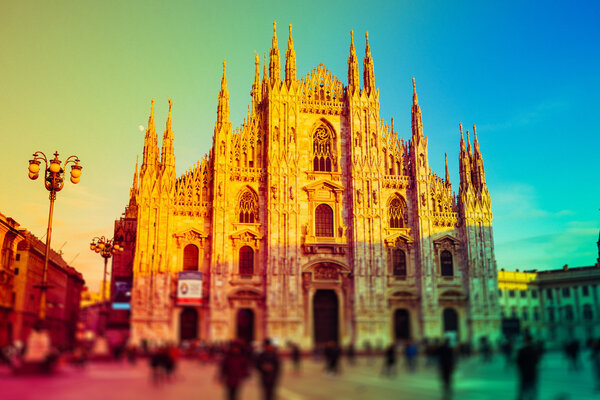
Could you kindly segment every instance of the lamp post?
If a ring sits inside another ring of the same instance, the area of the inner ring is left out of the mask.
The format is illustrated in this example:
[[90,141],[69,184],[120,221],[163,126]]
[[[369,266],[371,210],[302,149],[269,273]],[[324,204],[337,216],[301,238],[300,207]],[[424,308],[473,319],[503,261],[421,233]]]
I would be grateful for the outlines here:
[[[108,239],[103,236],[93,238],[90,244],[90,249],[95,252],[100,254],[104,259],[103,287],[102,288],[102,305],[101,312],[105,317],[107,312],[106,305],[106,281],[107,267],[108,259],[112,257],[113,254],[123,251],[123,247],[118,244],[114,242],[114,238],[112,239]],[[101,332],[103,334],[106,322],[105,320],[105,325],[101,324]]]
[[73,155],[68,157],[62,166],[58,157],[59,153],[55,151],[53,159],[49,160],[43,152],[39,151],[33,153],[33,159],[29,160],[29,179],[36,180],[39,175],[41,160],[45,163],[44,178],[45,187],[49,192],[50,205],[48,223],[46,237],[46,242],[43,271],[42,280],[41,284],[34,287],[41,289],[40,299],[39,318],[43,321],[46,317],[46,292],[49,287],[47,283],[48,263],[51,239],[53,211],[56,193],[63,189],[64,183],[65,168],[71,162],[70,181],[75,184],[79,182],[81,174],[82,166],[79,165],[80,161],[78,157]]

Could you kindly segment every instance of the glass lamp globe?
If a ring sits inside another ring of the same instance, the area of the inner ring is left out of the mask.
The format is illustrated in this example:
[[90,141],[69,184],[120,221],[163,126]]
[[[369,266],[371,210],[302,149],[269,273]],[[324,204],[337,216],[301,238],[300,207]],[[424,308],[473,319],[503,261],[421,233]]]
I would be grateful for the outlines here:
[[58,173],[60,170],[61,169],[60,164],[59,162],[52,160],[54,161],[51,161],[49,168],[52,173]]
[[29,171],[30,173],[35,175],[38,174],[40,167],[40,162],[36,160],[31,160],[29,166]]

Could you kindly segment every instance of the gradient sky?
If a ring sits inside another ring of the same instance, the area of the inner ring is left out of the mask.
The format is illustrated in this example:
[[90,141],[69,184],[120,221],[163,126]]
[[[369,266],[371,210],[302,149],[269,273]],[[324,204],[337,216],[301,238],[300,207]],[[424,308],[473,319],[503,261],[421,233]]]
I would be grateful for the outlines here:
[[247,112],[254,69],[254,51],[262,55],[271,48],[272,22],[278,21],[278,36],[282,59],[287,47],[287,24],[292,23],[299,79],[321,62],[346,83],[350,32],[353,28],[360,65],[364,54],[364,32],[368,29],[383,120],[393,119],[401,138],[410,138],[411,76],[415,77],[429,149],[430,165],[440,176],[446,151],[455,191],[458,183],[459,121],[469,128],[476,123],[493,207],[497,268],[544,269],[595,264],[598,255],[596,244],[600,222],[600,169],[598,159],[600,144],[600,8],[595,2],[357,1],[252,2],[248,1],[70,1],[0,1],[0,161],[5,169],[1,175],[0,210],[40,237],[45,234],[49,198],[41,180],[33,182],[27,178],[27,161],[37,149],[49,154],[58,150],[63,160],[72,153],[79,156],[84,167],[80,184],[66,183],[56,202],[52,247],[63,251],[65,260],[82,272],[91,289],[99,287],[103,259],[88,249],[90,239],[101,234],[112,237],[113,225],[127,203],[137,154],[142,153],[143,137],[152,98],[156,98],[156,121],[159,134],[164,131],[169,97],[173,100],[176,166],[179,175],[208,152],[212,139],[223,60],[227,60],[232,123],[239,126]]

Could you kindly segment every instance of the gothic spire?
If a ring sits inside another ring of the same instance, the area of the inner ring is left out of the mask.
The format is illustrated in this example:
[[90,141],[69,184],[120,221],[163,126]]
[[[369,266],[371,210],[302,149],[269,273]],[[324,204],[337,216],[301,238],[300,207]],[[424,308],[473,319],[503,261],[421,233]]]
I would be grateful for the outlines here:
[[365,35],[366,37],[366,41],[365,56],[363,66],[363,74],[364,74],[363,78],[364,88],[369,96],[373,90],[374,91],[375,87],[374,74],[374,70],[373,61],[371,56],[371,52],[368,39],[368,30]]
[[448,166],[447,157],[447,153],[445,153],[445,180],[447,185],[450,185],[450,180]]
[[348,60],[348,89],[351,95],[352,94],[359,90],[360,86],[359,77],[358,62],[355,49],[353,38],[353,30],[351,30],[351,35],[350,54]]
[[467,137],[467,148],[469,156],[470,157],[472,157],[472,149],[469,135],[469,131],[467,129],[466,133]]
[[254,81],[252,87],[251,94],[253,105],[255,111],[258,107],[259,102],[260,104],[261,93],[260,70],[260,59],[257,53],[255,53],[255,74]]
[[[461,137],[460,142],[459,169],[460,178],[460,182],[459,193],[465,193],[471,186],[472,181],[471,166],[470,155],[466,149],[465,144],[463,133],[462,122],[459,125]],[[468,136],[468,130],[467,133]]]
[[226,69],[226,62],[224,59],[223,64],[223,73],[221,85],[221,89],[219,93],[218,105],[217,114],[217,122],[216,127],[218,129],[225,124],[229,122],[229,96],[227,88]]
[[137,193],[138,189],[138,169],[139,155],[137,155],[136,158],[136,162],[134,174],[132,187],[130,191],[130,199]]
[[462,153],[466,151],[466,148],[464,139],[463,134],[463,130],[462,123],[459,123],[460,135],[460,146],[461,156],[462,158]]
[[154,98],[151,101],[151,111],[148,122],[148,127],[146,131],[144,141],[143,160],[141,170],[142,175],[149,168],[156,168],[158,165],[158,140],[157,135],[155,130],[154,119]]
[[163,139],[161,157],[161,169],[164,170],[169,167],[174,167],[174,147],[173,143],[174,139],[174,134],[172,128],[172,116],[171,112],[172,108],[172,101],[173,100],[169,99],[169,108],[167,120],[166,125],[166,129],[163,135]]
[[412,121],[412,131],[413,139],[416,139],[417,144],[419,141],[424,139],[422,123],[422,119],[420,107],[418,104],[418,100],[416,92],[415,80],[413,76],[412,80],[413,86],[413,103],[411,111]]
[[289,29],[288,48],[286,52],[285,77],[286,84],[290,87],[291,83],[296,81],[296,57],[295,52],[293,47],[292,30],[292,23],[289,24]]
[[281,82],[280,63],[280,53],[278,47],[276,31],[276,23],[274,20],[273,25],[274,30],[272,42],[272,47],[270,51],[269,75],[270,81],[270,85],[272,86]]
[[482,190],[485,185],[485,175],[483,163],[483,159],[480,151],[475,124],[473,125],[474,139],[474,153],[472,161],[473,165],[473,169],[474,181],[475,185],[478,190]]

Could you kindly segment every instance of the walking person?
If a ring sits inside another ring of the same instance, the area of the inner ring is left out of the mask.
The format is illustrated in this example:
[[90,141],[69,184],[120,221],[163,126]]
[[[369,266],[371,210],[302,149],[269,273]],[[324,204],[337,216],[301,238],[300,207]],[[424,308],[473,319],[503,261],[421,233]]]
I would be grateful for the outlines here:
[[382,370],[382,375],[388,376],[390,377],[395,376],[396,372],[396,352],[395,343],[391,343],[386,349],[384,353],[384,362]]
[[535,400],[537,397],[537,383],[538,375],[539,353],[538,349],[534,345],[531,336],[527,335],[524,340],[524,345],[518,352],[516,360],[519,373],[519,390],[517,400]]
[[407,368],[409,372],[414,373],[416,369],[416,359],[418,352],[417,346],[414,341],[410,340],[406,344],[404,350],[405,359]]
[[600,391],[600,339],[597,339],[592,342],[591,354],[590,355],[593,372],[594,373],[593,377],[596,391]]
[[256,357],[256,367],[259,372],[261,380],[261,384],[263,392],[263,400],[273,400],[275,397],[275,390],[280,374],[280,359],[275,346],[271,342],[268,338],[263,341],[263,351]]
[[249,375],[249,361],[247,356],[243,351],[243,347],[241,342],[237,340],[233,340],[230,344],[221,362],[219,370],[219,379],[225,386],[228,400],[237,400],[240,387],[244,379],[246,379]]
[[443,385],[443,394],[442,398],[445,400],[450,400],[452,397],[452,377],[455,367],[455,357],[453,348],[451,347],[449,338],[446,338],[442,344],[437,348],[436,352],[439,370]]
[[299,374],[300,373],[301,365],[301,354],[299,346],[295,343],[291,343],[291,357],[294,369],[295,374]]

